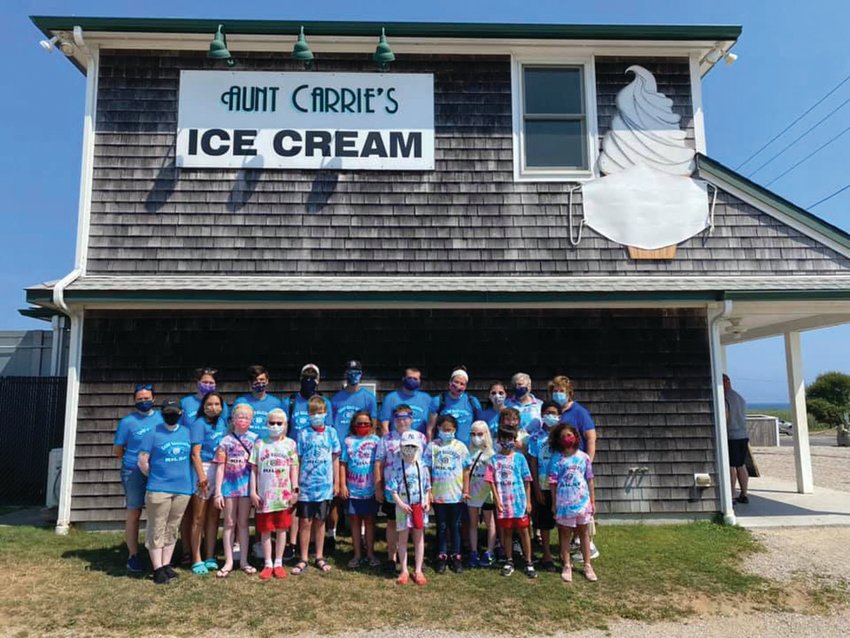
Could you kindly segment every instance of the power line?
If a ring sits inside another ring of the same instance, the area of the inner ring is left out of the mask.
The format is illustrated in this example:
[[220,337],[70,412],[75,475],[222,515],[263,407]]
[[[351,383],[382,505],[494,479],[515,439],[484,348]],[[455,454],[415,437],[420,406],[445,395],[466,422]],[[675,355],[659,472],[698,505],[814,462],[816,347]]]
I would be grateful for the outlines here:
[[825,148],[838,139],[850,130],[850,126],[849,126],[829,140],[794,164],[783,172],[778,175],[764,186],[769,186],[785,175],[793,170],[800,165]]
[[784,153],[791,147],[812,131],[847,104],[850,103],[850,98],[848,98],[816,123],[770,158],[749,174],[749,178],[753,176]]
[[850,79],[850,74],[842,80],[832,89],[804,112],[795,119],[776,135],[742,162],[734,168],[738,170],[745,165],[791,128],[799,121],[830,96]]
[[850,188],[850,184],[848,184],[843,187],[837,190],[829,195],[809,206],[810,209],[814,208],[823,203],[831,199],[846,190]]

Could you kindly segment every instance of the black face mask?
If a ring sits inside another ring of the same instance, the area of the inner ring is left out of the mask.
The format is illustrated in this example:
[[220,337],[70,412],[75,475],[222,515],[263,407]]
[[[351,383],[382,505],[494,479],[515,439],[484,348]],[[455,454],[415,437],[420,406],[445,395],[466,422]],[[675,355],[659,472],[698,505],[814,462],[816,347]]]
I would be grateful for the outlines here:
[[162,414],[163,421],[168,425],[172,426],[178,423],[181,415],[177,413]]
[[312,378],[301,378],[301,386],[300,393],[303,398],[308,399],[315,394],[318,383],[316,379]]

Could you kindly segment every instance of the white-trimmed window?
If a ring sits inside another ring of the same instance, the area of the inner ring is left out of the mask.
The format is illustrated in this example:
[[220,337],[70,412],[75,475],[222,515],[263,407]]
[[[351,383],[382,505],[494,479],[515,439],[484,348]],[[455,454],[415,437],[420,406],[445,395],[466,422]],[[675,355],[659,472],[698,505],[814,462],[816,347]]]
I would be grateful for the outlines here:
[[587,179],[592,178],[597,153],[596,144],[597,133],[594,78],[592,60],[562,61],[527,60],[514,58],[512,69],[514,151],[514,175],[517,180],[550,180]]

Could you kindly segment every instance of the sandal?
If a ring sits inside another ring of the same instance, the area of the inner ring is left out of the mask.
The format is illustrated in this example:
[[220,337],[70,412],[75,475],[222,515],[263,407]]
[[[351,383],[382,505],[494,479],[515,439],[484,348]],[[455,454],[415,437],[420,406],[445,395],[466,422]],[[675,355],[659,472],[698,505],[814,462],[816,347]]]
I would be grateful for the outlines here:
[[315,567],[323,573],[327,573],[331,571],[332,567],[324,558],[317,558],[314,563]]
[[248,564],[245,564],[240,566],[240,570],[247,575],[253,575],[257,573],[257,570],[252,565]]
[[[360,565],[361,561],[361,559],[354,557],[347,563],[347,567],[350,569],[355,569]],[[318,564],[317,562],[317,566],[318,568]]]
[[300,560],[290,569],[290,573],[295,576],[301,575],[308,570],[308,562]]
[[199,562],[192,564],[191,569],[192,573],[196,575],[209,575],[209,570],[204,562]]
[[381,566],[381,561],[377,557],[373,557],[369,559],[368,560],[368,566],[371,568],[376,568]]
[[208,571],[212,571],[217,570],[219,566],[217,561],[214,557],[210,557],[204,561],[204,564],[208,570]]
[[227,577],[230,573],[232,569],[226,568],[222,568],[216,572],[216,578],[222,579]]

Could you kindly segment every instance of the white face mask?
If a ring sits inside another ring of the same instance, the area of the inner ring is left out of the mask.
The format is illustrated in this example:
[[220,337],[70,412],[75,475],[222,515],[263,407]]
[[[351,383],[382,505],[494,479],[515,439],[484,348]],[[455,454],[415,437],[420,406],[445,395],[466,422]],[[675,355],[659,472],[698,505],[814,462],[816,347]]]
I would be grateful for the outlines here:
[[480,434],[473,434],[471,437],[471,442],[474,447],[482,447],[484,444],[484,435]]
[[413,463],[416,459],[418,448],[413,446],[405,446],[401,448],[401,455],[403,459],[406,463]]
[[269,435],[273,438],[280,438],[284,434],[285,426],[281,425],[269,425],[268,428]]

